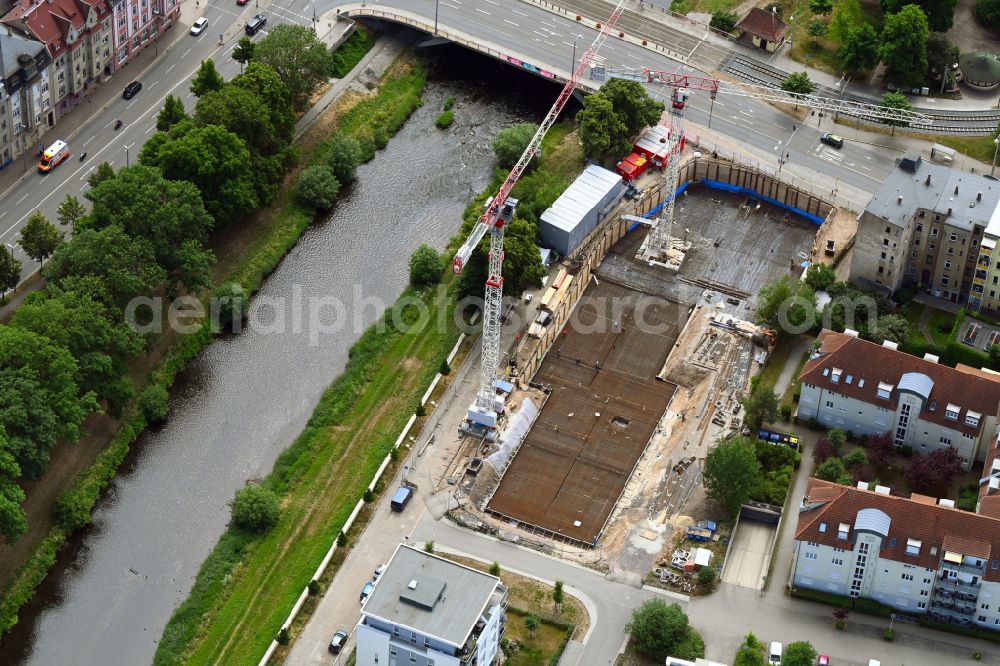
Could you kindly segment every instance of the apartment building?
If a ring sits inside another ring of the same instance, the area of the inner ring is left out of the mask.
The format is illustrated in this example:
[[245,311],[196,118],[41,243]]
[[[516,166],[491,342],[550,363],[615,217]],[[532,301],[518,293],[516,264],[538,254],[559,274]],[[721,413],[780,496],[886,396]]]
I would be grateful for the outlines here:
[[55,122],[50,84],[52,61],[44,44],[29,38],[5,26],[0,25],[0,62],[2,66],[3,84],[0,88],[0,168],[7,165],[16,157],[25,151],[38,145],[44,132]]
[[956,450],[966,470],[970,469],[973,462],[984,458],[997,433],[997,411],[1000,404],[1000,376],[963,365],[953,368],[939,364],[936,357],[929,354],[922,358],[898,351],[894,343],[887,341],[881,345],[858,338],[856,332],[847,329],[843,334],[823,329],[818,338],[819,344],[805,364],[800,375],[801,393],[797,415],[801,418],[811,418],[828,427],[841,429],[858,435],[891,432],[897,446],[908,446],[918,453],[926,454],[938,448],[950,447]]
[[376,583],[374,589],[362,608],[362,618],[357,630],[357,664],[385,666],[493,666],[498,663],[499,647],[506,621],[507,589],[498,578],[405,545],[400,545]]
[[[1000,182],[924,161],[918,156],[905,156],[899,160],[858,218],[859,223],[850,272],[851,281],[872,285],[891,294],[905,284],[920,284],[935,296],[965,303],[976,284],[977,300],[992,292],[993,310],[1000,306],[1000,266],[995,266],[997,283],[990,285],[992,253],[1000,236]],[[986,262],[986,273],[979,270],[982,260]],[[989,251],[983,256],[984,242]]]
[[857,489],[811,478],[800,506],[795,538],[794,586],[846,596],[872,599],[911,615],[927,615],[931,620],[963,626],[974,626],[1000,631],[1000,519],[953,508],[953,502],[915,494],[908,498],[890,496],[888,488],[877,486],[873,492],[862,482]]

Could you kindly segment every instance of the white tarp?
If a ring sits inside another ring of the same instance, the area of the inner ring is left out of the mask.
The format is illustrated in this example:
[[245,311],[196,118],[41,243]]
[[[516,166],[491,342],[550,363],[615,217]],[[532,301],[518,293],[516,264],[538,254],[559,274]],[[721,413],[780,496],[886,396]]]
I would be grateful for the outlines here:
[[531,400],[526,398],[522,403],[520,408],[510,417],[506,428],[500,438],[498,450],[487,457],[488,461],[498,474],[505,470],[514,452],[526,435],[539,411],[537,406]]
[[702,548],[695,548],[694,561],[697,566],[708,566],[710,562],[712,553],[710,550]]

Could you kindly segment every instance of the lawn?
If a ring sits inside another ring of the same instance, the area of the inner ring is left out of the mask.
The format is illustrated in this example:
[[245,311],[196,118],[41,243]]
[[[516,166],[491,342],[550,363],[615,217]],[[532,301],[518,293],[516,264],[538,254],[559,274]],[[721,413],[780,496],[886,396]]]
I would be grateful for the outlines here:
[[741,4],[741,0],[676,0],[669,6],[672,11],[685,15],[695,12],[712,14],[718,11],[731,11],[736,7]]
[[[838,52],[841,43],[823,36],[813,36],[809,34],[809,24],[814,20],[823,20],[828,23],[831,15],[823,16],[815,15],[810,11],[808,0],[783,0],[779,3],[782,17],[796,16],[791,56],[794,60],[839,77],[843,72]],[[882,12],[878,2],[868,2],[863,0],[860,4],[862,12],[867,21],[880,33],[882,21]]]
[[516,641],[519,647],[505,662],[510,666],[548,666],[567,638],[568,630],[543,621],[532,637],[525,625],[525,617],[517,613],[511,612],[508,616],[508,622],[504,637],[509,641]]

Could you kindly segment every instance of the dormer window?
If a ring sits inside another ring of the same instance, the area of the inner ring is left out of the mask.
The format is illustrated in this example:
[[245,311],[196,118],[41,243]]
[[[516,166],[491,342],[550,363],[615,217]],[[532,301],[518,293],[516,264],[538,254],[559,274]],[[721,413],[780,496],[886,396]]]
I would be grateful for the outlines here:
[[846,523],[840,523],[838,529],[838,539],[847,540],[849,535],[850,526]]
[[974,427],[978,427],[979,422],[982,414],[972,411],[968,411],[966,415],[965,422],[968,425]]
[[842,372],[842,370],[838,368],[833,368],[831,375],[831,380],[835,383],[839,383]]
[[853,376],[852,374],[848,374],[845,379],[845,383],[848,384],[852,384],[853,380]]
[[879,398],[888,400],[891,396],[891,393],[894,387],[894,385],[883,382],[880,382],[878,386],[877,395]]
[[959,406],[949,403],[946,408],[945,415],[946,418],[952,420],[957,420],[959,416],[961,409]]
[[910,555],[919,555],[922,542],[911,538],[907,539],[906,553]]

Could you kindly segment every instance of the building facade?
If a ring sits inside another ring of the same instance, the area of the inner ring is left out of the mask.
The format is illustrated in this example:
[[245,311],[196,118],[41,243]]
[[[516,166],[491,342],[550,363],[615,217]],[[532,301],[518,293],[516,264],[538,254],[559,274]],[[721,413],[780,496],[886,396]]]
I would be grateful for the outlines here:
[[361,621],[357,629],[357,664],[385,666],[493,666],[499,662],[500,642],[506,625],[507,589],[498,578],[401,544],[376,582],[375,588],[362,606]]
[[[968,302],[972,308],[1000,309],[1000,267],[993,264],[992,253],[1000,234],[1000,182],[924,161],[918,156],[908,156],[901,159],[874,195],[858,219],[859,224],[849,279],[892,293],[906,284],[920,285],[936,296],[956,302]],[[990,285],[992,276],[999,280]]]
[[917,495],[906,498],[889,496],[889,489],[877,485],[875,491],[844,486],[811,478],[800,506],[795,542],[794,586],[850,597],[872,599],[911,615],[924,615],[935,621],[969,627],[975,626],[1000,631],[1000,519],[955,509],[950,501]]
[[983,459],[997,433],[997,411],[1000,404],[1000,377],[966,366],[952,368],[942,365],[931,354],[921,358],[898,351],[890,341],[880,345],[858,338],[856,332],[848,330],[843,333],[825,330],[819,335],[819,347],[813,351],[800,373],[801,391],[797,416],[814,419],[825,426],[849,431],[856,435],[891,433],[897,447],[909,447],[921,455],[946,446],[955,449],[967,471],[974,461]]
[[3,68],[0,89],[0,167],[8,165],[14,158],[38,145],[44,132],[55,123],[52,92],[50,86],[52,62],[45,45],[4,26],[0,26],[0,62]]

